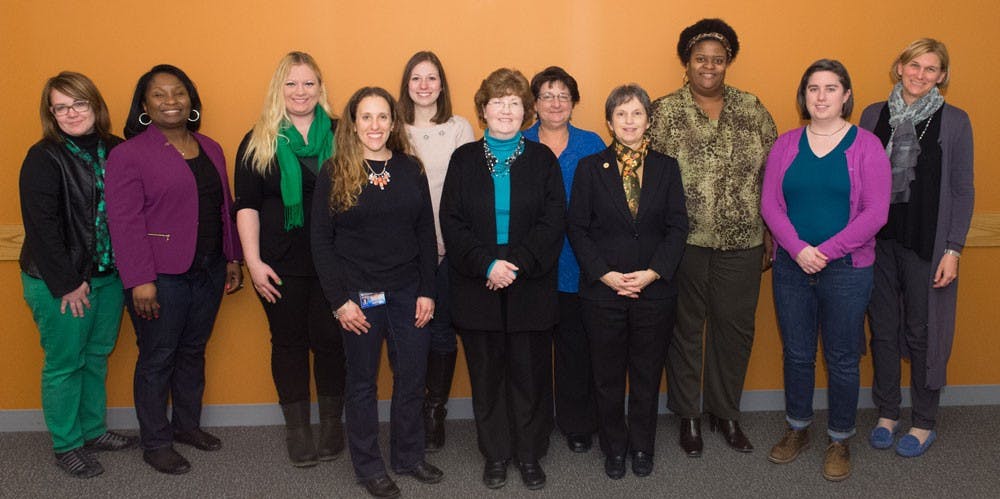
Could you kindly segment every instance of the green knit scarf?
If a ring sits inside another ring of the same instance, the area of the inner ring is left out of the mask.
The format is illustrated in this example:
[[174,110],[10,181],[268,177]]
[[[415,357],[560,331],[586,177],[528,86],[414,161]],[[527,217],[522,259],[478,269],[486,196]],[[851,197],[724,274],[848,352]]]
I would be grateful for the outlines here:
[[296,128],[290,123],[284,123],[280,129],[276,147],[276,155],[281,175],[280,184],[282,198],[284,206],[284,229],[288,231],[304,225],[303,191],[299,157],[317,157],[317,169],[334,153],[334,134],[331,128],[331,120],[322,107],[316,106],[313,120],[308,132],[308,145]]

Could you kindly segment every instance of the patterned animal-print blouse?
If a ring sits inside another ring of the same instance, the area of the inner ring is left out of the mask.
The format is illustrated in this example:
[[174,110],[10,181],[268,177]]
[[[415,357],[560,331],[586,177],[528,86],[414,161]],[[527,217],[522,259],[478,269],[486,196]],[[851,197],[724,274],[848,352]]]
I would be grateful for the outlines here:
[[654,101],[651,131],[651,148],[678,159],[687,201],[690,230],[687,243],[692,245],[724,250],[753,248],[763,243],[763,223],[759,213],[763,168],[768,153],[777,136],[776,127],[771,116],[756,96],[728,86],[724,87],[724,105],[718,120],[710,120],[693,99],[690,88],[686,85],[676,91]]

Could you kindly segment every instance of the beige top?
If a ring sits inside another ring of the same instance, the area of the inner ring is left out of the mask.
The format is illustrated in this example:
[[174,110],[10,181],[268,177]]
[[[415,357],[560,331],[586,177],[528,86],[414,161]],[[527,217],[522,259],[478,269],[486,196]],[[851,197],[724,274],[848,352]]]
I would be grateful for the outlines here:
[[427,127],[417,127],[410,125],[406,125],[406,129],[415,153],[422,163],[425,169],[429,185],[433,208],[439,258],[444,256],[445,252],[439,218],[439,211],[444,181],[452,153],[460,146],[475,140],[473,130],[470,124],[466,119],[454,114],[447,122]]

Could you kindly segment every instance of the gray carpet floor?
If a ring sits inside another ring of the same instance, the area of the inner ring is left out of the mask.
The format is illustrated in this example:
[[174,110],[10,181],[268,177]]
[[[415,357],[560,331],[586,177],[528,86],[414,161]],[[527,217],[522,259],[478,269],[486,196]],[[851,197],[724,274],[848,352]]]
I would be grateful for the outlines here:
[[[864,437],[876,418],[873,410],[860,411],[859,434],[851,443],[853,475],[844,482],[832,483],[821,478],[825,431],[813,432],[811,447],[792,463],[778,466],[766,460],[769,449],[784,433],[781,412],[746,413],[742,425],[757,449],[749,455],[730,451],[720,437],[706,432],[704,457],[686,458],[676,443],[677,418],[660,416],[654,474],[642,479],[630,474],[615,482],[603,475],[603,458],[596,445],[588,454],[570,453],[561,435],[553,434],[549,455],[541,462],[549,478],[543,491],[527,491],[512,467],[506,487],[489,491],[480,482],[482,459],[477,451],[474,424],[467,420],[447,421],[447,448],[427,458],[446,472],[444,482],[426,486],[406,476],[395,477],[404,497],[419,498],[551,498],[770,497],[923,497],[1000,498],[1000,446],[997,435],[1000,406],[941,408],[938,440],[924,457],[908,460],[888,451],[871,450]],[[103,475],[85,481],[68,477],[54,465],[47,433],[0,433],[0,498],[114,497],[229,497],[360,498],[368,496],[354,481],[348,456],[307,469],[295,469],[286,462],[282,427],[219,427],[211,430],[225,442],[222,450],[208,454],[183,445],[176,447],[192,462],[193,471],[181,476],[160,475],[143,462],[139,450],[100,454],[99,458],[106,471]],[[826,412],[819,412],[813,427],[825,428]],[[388,427],[382,426],[383,452],[387,455]]]

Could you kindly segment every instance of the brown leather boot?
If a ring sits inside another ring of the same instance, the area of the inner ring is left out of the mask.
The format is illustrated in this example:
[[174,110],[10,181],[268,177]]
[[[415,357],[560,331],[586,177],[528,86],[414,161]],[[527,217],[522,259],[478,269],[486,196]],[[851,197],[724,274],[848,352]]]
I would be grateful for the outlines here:
[[322,461],[333,461],[341,454],[345,447],[344,438],[344,429],[341,417],[343,411],[344,401],[343,396],[318,396],[317,399],[319,408],[320,432],[317,448],[318,459]]
[[808,427],[800,430],[796,430],[789,427],[781,440],[773,446],[768,457],[771,462],[779,464],[785,464],[794,461],[802,451],[808,448],[810,443]]
[[851,468],[849,446],[847,440],[835,441],[831,439],[826,451],[824,459],[823,477],[830,481],[841,481],[847,479],[851,473]]

